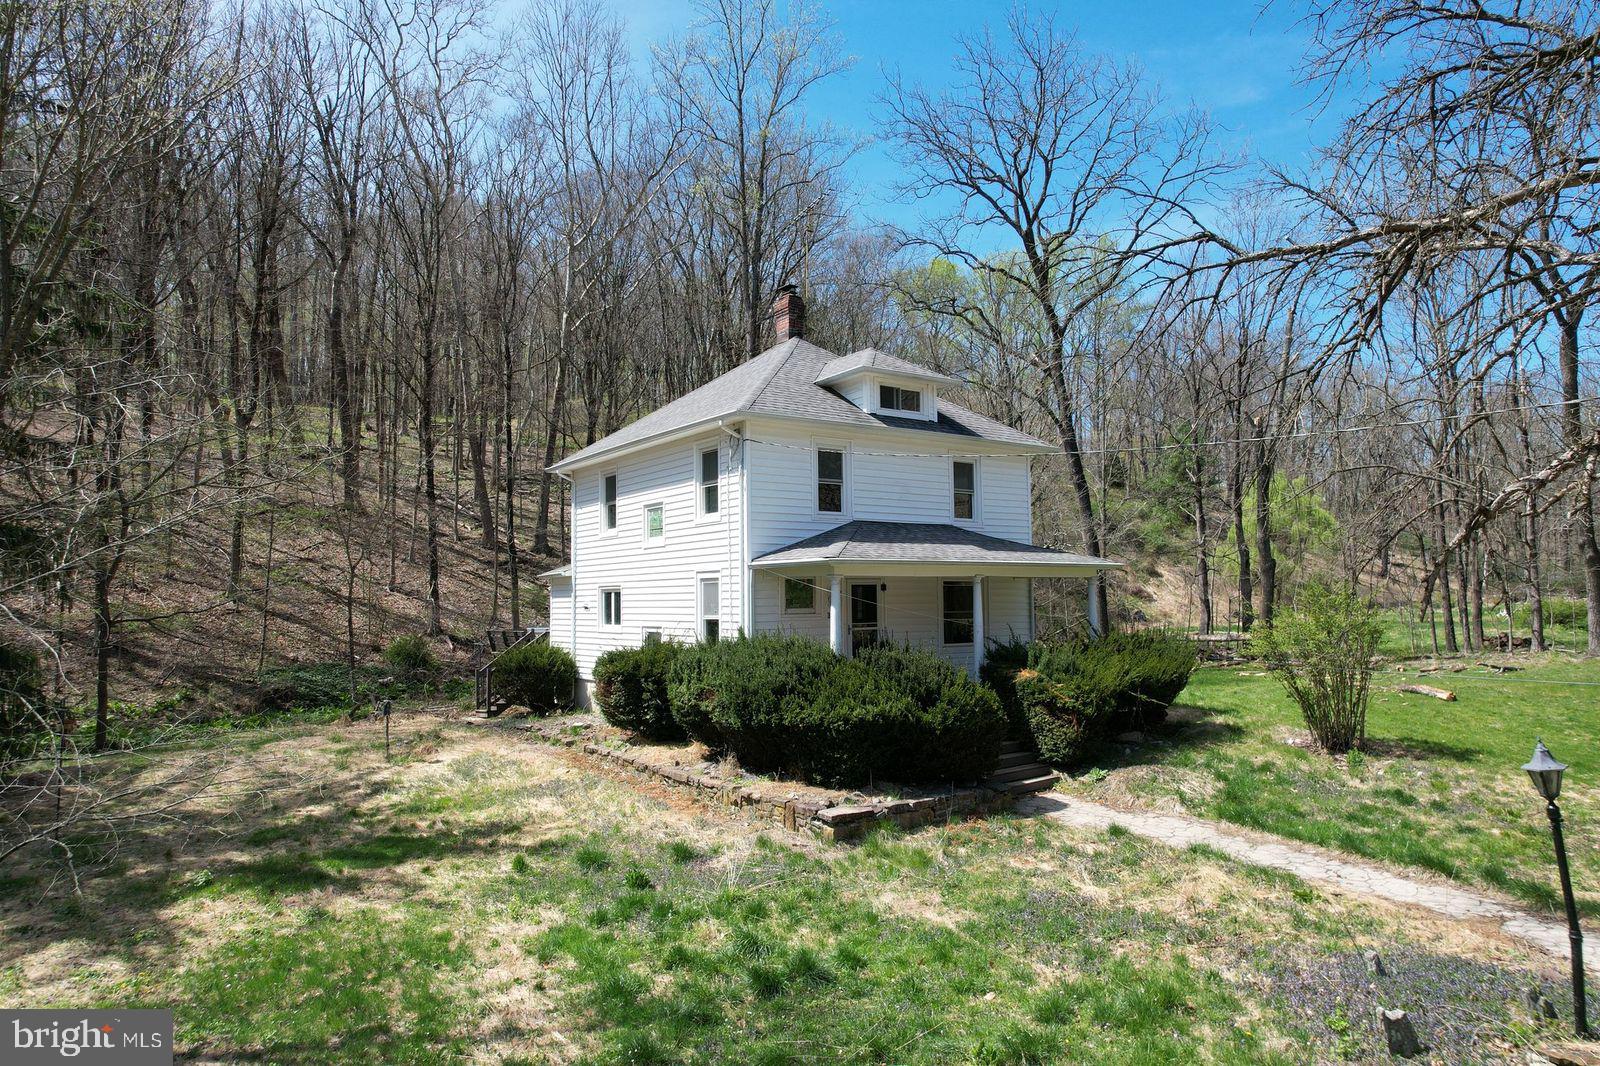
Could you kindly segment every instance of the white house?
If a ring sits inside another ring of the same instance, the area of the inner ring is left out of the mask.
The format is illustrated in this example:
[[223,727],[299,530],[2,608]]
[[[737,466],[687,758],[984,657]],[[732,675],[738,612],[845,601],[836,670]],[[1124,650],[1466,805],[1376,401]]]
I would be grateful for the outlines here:
[[940,395],[955,380],[874,348],[840,356],[805,341],[800,296],[785,289],[775,307],[778,343],[759,356],[564,459],[551,468],[572,483],[571,563],[549,573],[551,642],[574,652],[586,704],[595,661],[603,652],[651,639],[713,639],[741,631],[798,633],[829,643],[841,655],[874,638],[926,646],[956,665],[978,669],[987,640],[1033,636],[1033,577],[1089,577],[1119,564],[1033,545],[1030,457],[1057,450],[1050,444],[952,403]]

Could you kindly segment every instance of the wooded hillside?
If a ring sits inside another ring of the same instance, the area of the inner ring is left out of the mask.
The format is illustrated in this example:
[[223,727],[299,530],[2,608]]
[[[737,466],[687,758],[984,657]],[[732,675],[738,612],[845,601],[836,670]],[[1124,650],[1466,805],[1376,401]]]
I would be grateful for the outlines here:
[[[543,608],[531,576],[560,557],[565,483],[545,471],[553,460],[737,365],[769,344],[771,297],[790,283],[808,300],[808,336],[840,353],[875,345],[962,378],[968,403],[1062,445],[1036,469],[1036,539],[1135,562],[1104,594],[1114,621],[1249,629],[1311,580],[1345,583],[1429,617],[1448,650],[1481,646],[1500,611],[1522,611],[1538,648],[1547,598],[1581,595],[1600,651],[1600,559],[1590,494],[1597,453],[1588,306],[1600,281],[1594,190],[1600,183],[1600,20],[1592,3],[1309,5],[1306,77],[1360,97],[1337,139],[1303,172],[1287,173],[1218,150],[1207,115],[1172,106],[1132,64],[1088,52],[1049,17],[1020,12],[977,39],[954,41],[949,85],[884,82],[881,129],[846,132],[818,110],[816,89],[848,66],[821,12],[759,0],[704,0],[696,25],[638,55],[614,15],[576,0],[471,0],[88,3],[46,0],[0,6],[0,544],[6,641],[42,658],[60,695],[106,719],[113,702],[213,680],[248,684],[266,663],[357,657],[411,631],[462,643],[489,624],[528,625]],[[867,132],[894,146],[918,224],[889,227],[854,210],[847,164]],[[1055,620],[1081,615],[1081,587],[1042,597]],[[1381,59],[1386,78],[1372,85],[1349,73]]]

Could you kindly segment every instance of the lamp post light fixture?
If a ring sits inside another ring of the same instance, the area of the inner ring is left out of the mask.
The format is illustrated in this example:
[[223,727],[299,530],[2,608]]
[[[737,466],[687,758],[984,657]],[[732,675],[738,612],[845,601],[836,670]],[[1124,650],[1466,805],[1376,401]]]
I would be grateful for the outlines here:
[[1589,1036],[1585,998],[1582,934],[1572,888],[1562,829],[1562,814],[1556,801],[1560,794],[1563,774],[1567,766],[1554,758],[1541,740],[1537,740],[1533,758],[1522,768],[1528,773],[1536,792],[1547,802],[1546,810],[1551,824],[1558,869],[1569,928],[1574,1006],[1574,1032],[1580,1037]]

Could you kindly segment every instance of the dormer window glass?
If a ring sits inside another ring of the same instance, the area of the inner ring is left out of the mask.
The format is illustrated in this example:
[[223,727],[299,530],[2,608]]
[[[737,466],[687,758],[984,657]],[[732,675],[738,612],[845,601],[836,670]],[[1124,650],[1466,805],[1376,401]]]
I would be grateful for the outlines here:
[[881,410],[921,413],[921,391],[916,389],[908,389],[886,384],[879,387],[879,405]]

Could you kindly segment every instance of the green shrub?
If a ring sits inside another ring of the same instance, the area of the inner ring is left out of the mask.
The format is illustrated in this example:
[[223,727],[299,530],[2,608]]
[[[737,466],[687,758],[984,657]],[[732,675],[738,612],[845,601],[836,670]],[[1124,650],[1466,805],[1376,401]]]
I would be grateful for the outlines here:
[[406,635],[397,638],[390,643],[383,653],[384,660],[399,674],[409,678],[422,678],[434,675],[439,670],[439,663],[426,639],[420,635]]
[[50,735],[52,710],[47,704],[44,692],[44,676],[40,668],[37,655],[26,648],[0,640],[0,759],[26,756],[32,753],[40,742]]
[[993,770],[1005,717],[994,694],[931,653],[887,646],[864,649],[856,659],[840,659],[825,646],[802,638],[760,635],[685,649],[673,665],[669,690],[675,717],[688,734],[717,750],[734,753],[746,769],[792,773],[817,784],[840,785],[885,779],[900,782],[973,780]]
[[[256,700],[257,710],[264,712],[278,712],[348,706],[350,689],[348,666],[336,663],[314,663],[270,667],[262,671],[258,678]],[[358,699],[374,690],[375,684],[369,669],[358,668]]]
[[1361,747],[1364,739],[1370,680],[1383,628],[1373,608],[1350,593],[1311,584],[1300,593],[1294,611],[1279,615],[1270,626],[1261,627],[1250,644],[1252,652],[1263,659],[1268,670],[1277,677],[1298,705],[1317,745],[1330,754],[1341,754]]
[[669,671],[684,646],[671,642],[652,642],[638,648],[614,649],[601,655],[594,669],[595,701],[605,719],[615,726],[654,740],[680,740],[686,735],[672,714],[668,693]]
[[1026,741],[1029,737],[1029,726],[1016,690],[1016,674],[1028,664],[1029,646],[1026,642],[1014,639],[1006,642],[992,642],[986,650],[984,662],[980,670],[980,679],[995,692],[1006,715],[1012,739]]
[[1039,755],[1047,762],[1058,765],[1073,765],[1082,760],[1094,739],[1105,731],[1107,721],[1112,717],[1113,707],[1103,690],[1080,674],[1068,673],[1060,677],[1052,677],[1030,667],[1018,672],[1016,679],[1017,695]]
[[514,705],[525,706],[537,714],[549,714],[572,705],[577,681],[577,668],[572,656],[564,650],[544,642],[532,642],[515,647],[501,654],[494,662],[492,669],[492,685],[494,692]]

